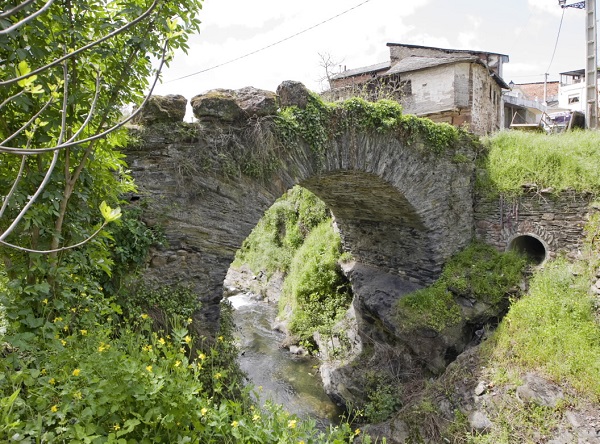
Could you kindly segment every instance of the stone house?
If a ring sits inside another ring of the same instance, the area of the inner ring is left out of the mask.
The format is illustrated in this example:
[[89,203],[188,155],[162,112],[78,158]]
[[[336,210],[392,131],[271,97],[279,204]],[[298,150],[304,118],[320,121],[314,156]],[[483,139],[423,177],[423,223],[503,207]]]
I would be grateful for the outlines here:
[[385,97],[393,98],[401,103],[405,113],[429,118],[436,122],[446,122],[456,126],[466,125],[475,134],[486,134],[502,128],[503,121],[502,90],[509,88],[502,78],[503,64],[509,61],[507,55],[478,51],[447,49],[395,43],[388,43],[390,54],[390,60],[379,64],[343,71],[330,78],[330,90],[324,94],[331,99],[346,98],[355,95],[359,95],[374,99]]

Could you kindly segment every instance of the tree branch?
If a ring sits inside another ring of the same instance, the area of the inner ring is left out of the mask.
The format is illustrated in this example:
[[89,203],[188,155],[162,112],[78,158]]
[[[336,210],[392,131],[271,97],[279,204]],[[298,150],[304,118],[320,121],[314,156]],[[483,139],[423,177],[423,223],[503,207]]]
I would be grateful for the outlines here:
[[32,14],[28,16],[24,19],[3,30],[0,30],[0,35],[7,34],[17,29],[31,20],[45,12],[52,4],[55,0],[48,0],[48,2],[39,10]]
[[123,26],[101,38],[92,42],[57,59],[24,75],[4,81],[0,81],[0,86],[6,86],[40,73],[50,68],[58,65],[64,61],[73,57],[103,42],[112,38],[137,24],[145,19],[156,7],[159,0],[154,0],[152,4],[142,15]]

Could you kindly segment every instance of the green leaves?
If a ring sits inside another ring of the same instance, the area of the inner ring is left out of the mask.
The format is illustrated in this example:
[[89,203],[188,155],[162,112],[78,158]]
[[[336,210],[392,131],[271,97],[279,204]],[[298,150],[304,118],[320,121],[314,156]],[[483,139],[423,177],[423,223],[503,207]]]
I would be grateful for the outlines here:
[[120,207],[113,209],[107,205],[105,201],[102,201],[99,208],[106,224],[120,219],[122,215]]

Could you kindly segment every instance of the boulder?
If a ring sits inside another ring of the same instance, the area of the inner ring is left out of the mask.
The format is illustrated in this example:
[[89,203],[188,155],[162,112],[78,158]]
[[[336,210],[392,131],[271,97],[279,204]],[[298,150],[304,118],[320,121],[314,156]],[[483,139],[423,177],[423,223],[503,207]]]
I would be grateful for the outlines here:
[[244,112],[237,102],[235,92],[228,89],[214,89],[196,96],[191,99],[191,103],[194,114],[199,120],[212,119],[216,119],[228,122],[233,122],[240,119],[244,116]]
[[254,117],[252,116],[262,117],[270,115],[275,115],[277,112],[277,95],[273,92],[259,89],[252,87],[246,87],[236,91],[235,92],[236,102],[248,117]]
[[524,403],[533,403],[542,406],[553,408],[557,406],[558,402],[564,398],[563,390],[558,386],[548,381],[543,378],[532,373],[528,373],[523,378],[524,384],[518,387],[516,392],[518,398]]
[[276,91],[279,98],[279,103],[280,107],[296,106],[303,109],[307,106],[311,92],[300,82],[287,80],[283,82],[278,86]]
[[489,431],[493,425],[489,419],[486,413],[478,410],[476,410],[470,414],[468,418],[469,424],[474,431],[478,433],[485,433]]
[[166,95],[166,96],[152,95],[138,115],[136,115],[132,121],[133,123],[145,126],[161,122],[182,122],[185,116],[187,103],[187,99],[180,95]]

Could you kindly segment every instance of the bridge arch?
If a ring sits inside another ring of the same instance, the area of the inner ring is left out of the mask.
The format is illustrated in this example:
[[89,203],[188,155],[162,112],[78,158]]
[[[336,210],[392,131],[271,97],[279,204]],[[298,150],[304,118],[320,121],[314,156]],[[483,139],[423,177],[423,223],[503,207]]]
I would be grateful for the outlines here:
[[[456,139],[441,153],[431,149],[426,137],[416,129],[397,131],[384,126],[367,129],[348,125],[328,136],[319,151],[300,135],[292,144],[278,146],[265,157],[266,145],[278,137],[273,117],[232,122],[209,118],[195,124],[170,123],[149,125],[139,132],[141,143],[127,149],[127,160],[139,189],[139,200],[146,206],[145,217],[151,223],[160,223],[165,230],[169,246],[154,251],[145,277],[167,283],[183,281],[192,284],[202,297],[202,323],[210,332],[218,319],[218,304],[222,296],[222,284],[236,251],[264,213],[286,190],[298,184],[312,191],[330,207],[339,227],[344,249],[352,253],[357,263],[370,273],[393,276],[419,286],[429,284],[437,278],[446,259],[469,242],[473,234],[473,148],[468,138]],[[277,158],[273,169],[256,176],[248,169],[248,159],[267,161],[275,153]],[[356,286],[350,277],[355,295],[378,290],[370,286]],[[333,120],[349,116],[332,114]]]

